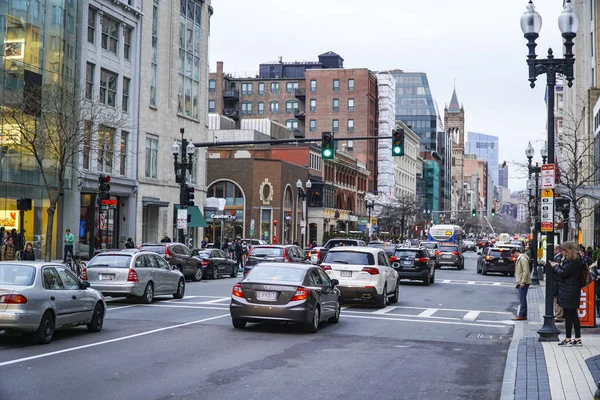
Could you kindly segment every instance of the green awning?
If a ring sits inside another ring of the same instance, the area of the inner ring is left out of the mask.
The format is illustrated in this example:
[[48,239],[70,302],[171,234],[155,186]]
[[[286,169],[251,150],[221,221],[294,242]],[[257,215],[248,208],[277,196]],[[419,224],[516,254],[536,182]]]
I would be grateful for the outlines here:
[[[188,225],[187,223],[188,228],[209,227],[203,215],[198,206],[191,206],[186,208],[189,216],[188,221]],[[179,205],[175,205],[175,213],[179,209]]]

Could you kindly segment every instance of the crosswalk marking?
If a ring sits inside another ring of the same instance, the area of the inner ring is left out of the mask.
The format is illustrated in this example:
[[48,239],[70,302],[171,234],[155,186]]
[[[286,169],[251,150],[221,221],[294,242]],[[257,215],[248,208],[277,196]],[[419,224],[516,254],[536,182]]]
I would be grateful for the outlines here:
[[493,285],[495,286],[499,286],[503,284],[500,282],[494,282]]
[[463,320],[468,320],[475,321],[479,315],[481,313],[478,311],[468,311],[463,318]]
[[395,306],[386,306],[386,307],[373,312],[372,314],[385,314],[389,312],[394,310],[395,309],[399,307]]
[[426,309],[417,316],[420,317],[431,317],[434,313],[438,311],[438,309]]
[[476,282],[474,281],[468,281],[467,284],[476,284]]

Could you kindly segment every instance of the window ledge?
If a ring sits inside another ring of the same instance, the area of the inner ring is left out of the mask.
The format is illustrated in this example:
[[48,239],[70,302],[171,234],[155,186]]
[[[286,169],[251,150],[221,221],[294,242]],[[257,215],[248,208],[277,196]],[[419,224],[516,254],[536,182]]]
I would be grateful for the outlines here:
[[177,115],[177,116],[197,123],[201,122],[198,120],[200,119],[195,119],[192,117],[187,116],[178,112]]

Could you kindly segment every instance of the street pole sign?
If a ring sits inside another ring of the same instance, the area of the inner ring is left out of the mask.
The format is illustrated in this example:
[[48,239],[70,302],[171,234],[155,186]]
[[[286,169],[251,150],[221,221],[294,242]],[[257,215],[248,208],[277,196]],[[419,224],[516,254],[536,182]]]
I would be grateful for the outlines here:
[[187,209],[178,209],[177,214],[177,229],[187,229]]
[[552,189],[545,189],[542,191],[541,202],[542,203],[541,210],[541,232],[552,232],[554,227],[554,195]]
[[553,164],[545,164],[541,166],[541,173],[542,189],[554,189],[555,187],[556,176],[555,165]]

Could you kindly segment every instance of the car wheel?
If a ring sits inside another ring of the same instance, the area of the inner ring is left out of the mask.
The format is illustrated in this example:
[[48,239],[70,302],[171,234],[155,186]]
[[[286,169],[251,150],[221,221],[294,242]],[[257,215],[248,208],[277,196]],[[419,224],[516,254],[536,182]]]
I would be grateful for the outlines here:
[[92,319],[88,325],[87,323],[87,328],[89,332],[100,332],[103,326],[104,312],[104,308],[102,304],[98,303],[95,307],[93,313]]
[[180,278],[177,288],[177,292],[173,294],[173,297],[176,299],[181,299],[184,297],[185,291],[185,280],[182,278]]
[[34,338],[37,343],[42,344],[49,344],[52,340],[55,329],[55,320],[53,315],[51,311],[47,311],[43,314],[38,330],[34,334]]
[[320,320],[320,307],[321,306],[317,305],[314,312],[313,316],[312,321],[305,325],[305,329],[307,333],[315,333],[318,331]]
[[199,265],[196,269],[195,273],[193,277],[193,281],[201,281],[202,277],[202,269]]
[[477,266],[476,271],[477,274],[481,274],[481,268],[480,270],[479,266]]
[[331,323],[338,323],[340,318],[341,310],[341,300],[339,297],[337,300],[335,313],[334,316],[330,317],[328,321]]
[[425,286],[429,286],[430,282],[430,274],[428,270],[427,273],[423,278],[422,281]]
[[482,275],[488,275],[488,272],[486,267],[484,265],[482,268]]
[[153,300],[154,293],[153,289],[153,285],[150,281],[146,286],[144,293],[140,299],[140,302],[144,304],[151,304]]
[[230,275],[230,277],[235,278],[236,278],[238,273],[238,269],[237,265],[233,266],[232,267],[232,271]]
[[395,290],[393,296],[389,299],[389,303],[394,304],[395,304],[398,302],[399,298],[399,282],[397,282],[395,288]]
[[387,285],[384,285],[383,292],[380,298],[377,299],[376,305],[378,308],[382,308],[386,307],[388,302],[388,298]]
[[435,281],[435,271],[434,269],[433,274],[431,274],[429,281],[430,284],[433,284]]
[[214,266],[213,265],[212,275],[212,279],[216,279],[215,280],[219,278],[218,268]]
[[233,318],[232,321],[233,327],[236,329],[244,329],[246,325],[247,321],[243,319]]

